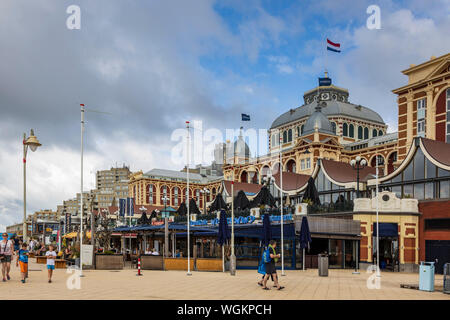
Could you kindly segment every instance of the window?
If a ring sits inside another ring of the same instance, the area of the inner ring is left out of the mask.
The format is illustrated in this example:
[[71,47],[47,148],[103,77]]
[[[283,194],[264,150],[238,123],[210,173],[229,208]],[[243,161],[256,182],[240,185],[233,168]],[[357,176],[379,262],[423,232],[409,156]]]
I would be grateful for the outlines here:
[[379,129],[378,136],[382,136],[383,135],[383,131],[381,129],[380,131]]
[[417,109],[418,111],[426,108],[426,98],[422,99],[421,99],[417,101]]
[[351,124],[349,126],[349,136],[353,138],[354,136],[354,126],[355,125]]
[[366,126],[366,128],[364,128],[364,139],[369,139],[369,130]]
[[373,129],[372,133],[372,137],[377,137],[378,133],[379,132],[375,129]]
[[284,131],[283,134],[283,143],[287,143],[288,141],[287,131]]
[[335,135],[336,133],[336,123],[335,122],[331,122],[332,130]]
[[358,139],[363,139],[363,128],[360,126],[358,126]]
[[425,230],[450,230],[450,219],[448,218],[438,218],[434,219],[425,219]]
[[344,123],[343,126],[343,136],[348,136],[348,127],[347,123]]
[[417,135],[420,136],[424,137],[425,129],[425,119],[420,119],[419,121],[418,119],[417,128]]
[[302,159],[301,162],[301,170],[305,170],[306,166],[305,165],[305,159]]
[[291,142],[292,140],[292,129],[289,129],[288,132],[288,142]]
[[311,164],[310,159],[309,157],[307,160],[306,158],[306,168],[309,169],[311,168]]

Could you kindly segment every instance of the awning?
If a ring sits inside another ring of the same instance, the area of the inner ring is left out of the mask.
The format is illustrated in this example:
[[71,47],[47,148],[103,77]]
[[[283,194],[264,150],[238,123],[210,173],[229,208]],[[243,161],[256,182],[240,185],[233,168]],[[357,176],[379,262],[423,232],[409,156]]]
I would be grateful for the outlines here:
[[[398,237],[398,224],[396,223],[379,223],[379,236],[382,237]],[[377,224],[373,222],[373,231],[372,235],[375,237],[377,234]]]
[[61,238],[71,238],[69,239],[77,237],[78,232],[77,234],[77,232],[73,232],[66,234]]

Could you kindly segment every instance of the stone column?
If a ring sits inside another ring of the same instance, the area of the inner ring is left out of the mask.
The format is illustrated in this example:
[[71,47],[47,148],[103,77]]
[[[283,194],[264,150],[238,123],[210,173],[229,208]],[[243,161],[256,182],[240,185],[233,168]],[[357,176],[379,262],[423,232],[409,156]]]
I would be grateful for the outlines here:
[[411,92],[406,95],[407,101],[407,126],[406,149],[409,150],[413,137],[413,109],[414,111],[413,102],[413,96],[412,92]]
[[435,125],[436,107],[433,103],[433,88],[431,84],[429,84],[426,90],[427,97],[426,102],[426,138],[435,140]]

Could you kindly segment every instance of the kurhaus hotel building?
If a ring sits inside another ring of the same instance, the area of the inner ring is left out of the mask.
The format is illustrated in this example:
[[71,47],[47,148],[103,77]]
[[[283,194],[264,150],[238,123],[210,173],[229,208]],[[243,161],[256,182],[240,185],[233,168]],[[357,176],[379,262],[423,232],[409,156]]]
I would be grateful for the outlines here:
[[[380,115],[369,107],[352,103],[348,90],[332,84],[320,85],[304,93],[302,105],[287,111],[275,119],[269,129],[269,154],[253,159],[242,133],[235,142],[219,145],[215,165],[220,164],[220,171],[193,173],[189,193],[205,211],[218,192],[231,202],[229,181],[236,181],[235,192],[242,190],[252,197],[260,191],[255,186],[271,180],[264,177],[272,175],[275,181],[269,188],[279,202],[280,196],[280,152],[283,180],[284,205],[290,204],[297,214],[309,177],[313,178],[319,194],[321,206],[308,209],[307,217],[312,226],[313,241],[309,257],[313,260],[317,253],[327,251],[333,267],[341,268],[354,267],[355,258],[361,264],[373,264],[376,251],[380,250],[380,264],[383,269],[417,271],[420,261],[437,261],[437,272],[442,272],[443,263],[450,261],[450,53],[403,70],[408,77],[408,84],[392,91],[398,95],[398,132],[387,133],[387,126]],[[165,204],[176,207],[183,201],[186,185],[186,172],[167,171],[154,169],[146,173],[138,172],[129,179],[129,196],[135,197],[137,207],[141,205],[162,207],[164,195],[169,199]],[[293,237],[285,249],[295,268],[298,242]],[[377,182],[380,188],[378,196],[380,247],[376,248],[376,203],[375,192]],[[360,233],[346,235],[338,226],[345,224],[354,229],[352,222],[358,223]],[[366,161],[367,166],[357,171],[350,163],[358,157]],[[258,239],[237,240],[238,246],[256,246]],[[306,265],[315,266],[315,262],[311,260]],[[294,222],[296,233],[299,226]]]

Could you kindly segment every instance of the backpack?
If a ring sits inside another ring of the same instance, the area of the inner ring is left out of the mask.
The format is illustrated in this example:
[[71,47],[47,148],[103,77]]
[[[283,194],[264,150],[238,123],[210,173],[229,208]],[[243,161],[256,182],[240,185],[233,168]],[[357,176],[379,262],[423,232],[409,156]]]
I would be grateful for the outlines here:
[[263,255],[263,261],[264,263],[268,263],[273,259],[270,256],[269,246],[268,248],[264,250]]

